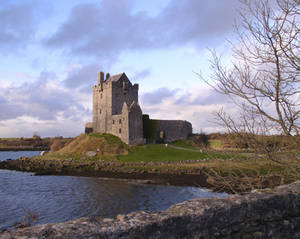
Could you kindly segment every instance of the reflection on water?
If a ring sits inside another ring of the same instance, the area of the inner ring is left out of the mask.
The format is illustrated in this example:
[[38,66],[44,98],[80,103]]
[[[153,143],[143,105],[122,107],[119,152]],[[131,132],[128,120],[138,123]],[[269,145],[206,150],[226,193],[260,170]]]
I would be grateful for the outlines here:
[[27,209],[40,215],[38,223],[58,222],[86,216],[107,217],[113,217],[119,214],[123,214],[138,210],[164,210],[172,205],[192,198],[207,197],[226,196],[226,194],[220,194],[214,193],[195,187],[181,187],[137,184],[132,181],[103,179],[99,178],[78,177],[64,176],[31,176],[34,174],[4,170],[0,170],[0,230],[22,220]]

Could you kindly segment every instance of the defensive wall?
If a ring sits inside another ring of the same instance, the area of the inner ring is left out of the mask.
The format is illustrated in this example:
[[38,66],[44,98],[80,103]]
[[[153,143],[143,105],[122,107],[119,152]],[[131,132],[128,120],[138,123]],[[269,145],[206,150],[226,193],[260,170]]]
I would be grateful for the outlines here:
[[102,238],[154,238],[171,238],[175,239],[190,238],[204,239],[233,238],[240,238],[244,239],[253,238],[271,238],[275,239],[280,238],[300,238],[300,181],[291,184],[278,187],[275,190],[267,189],[242,195],[236,195],[225,198],[201,199],[194,199],[172,206],[165,211],[160,211],[151,213],[142,211],[135,212],[125,215],[118,215],[115,219],[103,218],[82,218],[75,220],[62,223],[41,225],[33,227],[0,233],[0,238],[74,238],[78,239],[83,238],[97,239]]
[[187,139],[190,134],[191,136],[192,132],[192,125],[190,122],[181,120],[166,120],[154,119],[150,119],[149,115],[143,115],[143,137],[146,139],[147,143],[165,143],[170,142],[181,139]]
[[159,138],[163,138],[165,143],[166,142],[170,142],[181,139],[187,139],[190,134],[191,136],[192,132],[192,126],[190,122],[181,120],[157,120],[158,125],[158,129],[157,131]]

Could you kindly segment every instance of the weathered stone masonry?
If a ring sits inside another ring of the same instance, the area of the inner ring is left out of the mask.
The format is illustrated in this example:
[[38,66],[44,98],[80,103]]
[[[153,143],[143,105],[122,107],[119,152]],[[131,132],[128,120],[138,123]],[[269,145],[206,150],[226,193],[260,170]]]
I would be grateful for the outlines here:
[[172,120],[157,120],[158,125],[157,128],[157,132],[160,134],[155,138],[159,137],[159,138],[163,137],[164,142],[171,142],[180,139],[187,139],[190,134],[192,134],[192,125],[188,121]]
[[125,73],[112,76],[106,73],[106,77],[104,80],[104,73],[100,72],[98,76],[98,84],[93,87],[93,123],[86,123],[85,132],[88,133],[94,132],[105,133],[110,133],[121,138],[121,140],[128,144],[139,144],[145,142],[168,142],[180,139],[186,139],[192,132],[192,126],[188,121],[174,120],[155,120],[156,124],[154,135],[150,140],[143,132],[144,127],[142,117],[142,111],[138,102],[138,84],[132,85]]
[[110,133],[121,138],[121,140],[128,144],[138,144],[143,142],[142,119],[142,112],[138,103],[138,84],[132,85],[125,74],[126,73],[119,74],[114,76],[106,75],[106,79],[104,79],[104,73],[100,72],[98,76],[98,84],[93,87],[93,122],[86,124],[86,132]]
[[288,239],[300,238],[300,181],[287,185],[281,186],[273,190],[264,190],[242,195],[237,195],[225,198],[201,199],[195,199],[178,204],[171,207],[165,211],[160,211],[152,213],[141,211],[135,212],[125,215],[118,215],[116,219],[100,218],[81,218],[76,220],[63,223],[41,225],[29,228],[21,229],[11,232],[0,233],[0,238],[24,238],[88,238],[92,239],[109,238],[162,238],[183,239],[181,238],[213,239],[225,238],[240,239],[256,238],[262,239],[266,238],[271,239],[281,238]]

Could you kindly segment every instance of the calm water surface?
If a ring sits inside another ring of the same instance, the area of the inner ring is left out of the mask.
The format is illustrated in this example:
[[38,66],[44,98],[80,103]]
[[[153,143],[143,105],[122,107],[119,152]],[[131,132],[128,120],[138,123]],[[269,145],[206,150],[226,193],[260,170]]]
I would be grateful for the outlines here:
[[[139,184],[132,181],[82,177],[64,176],[33,176],[33,173],[27,173],[4,170],[0,170],[0,230],[9,227],[18,222],[22,221],[27,209],[40,215],[37,224],[53,222],[59,222],[87,216],[108,217],[114,217],[118,214],[123,214],[138,210],[147,210],[151,211],[164,210],[172,205],[189,199],[203,197],[213,197],[226,196],[226,194],[215,193],[196,187],[183,187],[169,186],[149,185]],[[21,156],[31,156],[40,154],[40,152],[29,151],[15,152],[0,152],[0,161],[10,158],[17,158]]]

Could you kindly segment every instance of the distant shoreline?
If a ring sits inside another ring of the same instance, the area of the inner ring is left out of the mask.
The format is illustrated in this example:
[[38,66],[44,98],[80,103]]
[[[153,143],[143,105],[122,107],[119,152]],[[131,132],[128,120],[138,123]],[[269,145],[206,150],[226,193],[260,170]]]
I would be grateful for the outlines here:
[[45,148],[33,147],[2,147],[4,148],[0,148],[0,151],[49,151],[49,148]]

